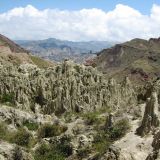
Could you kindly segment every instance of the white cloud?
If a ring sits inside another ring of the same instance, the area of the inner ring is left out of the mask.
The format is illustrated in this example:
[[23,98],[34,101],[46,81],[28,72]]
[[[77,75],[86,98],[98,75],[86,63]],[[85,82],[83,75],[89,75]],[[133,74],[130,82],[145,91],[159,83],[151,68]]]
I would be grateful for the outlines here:
[[4,13],[0,14],[0,33],[1,33],[13,39],[43,39],[53,37],[60,39],[64,39],[77,41],[100,40],[119,41],[123,41],[128,40],[134,38],[141,38],[160,37],[160,6],[154,4],[151,10],[150,15],[144,15],[138,11],[126,5],[118,4],[113,11],[106,12],[100,9],[92,8],[94,9],[84,9],[76,11],[72,11],[55,9],[51,9],[39,10],[30,5],[29,5],[24,8],[15,8]]

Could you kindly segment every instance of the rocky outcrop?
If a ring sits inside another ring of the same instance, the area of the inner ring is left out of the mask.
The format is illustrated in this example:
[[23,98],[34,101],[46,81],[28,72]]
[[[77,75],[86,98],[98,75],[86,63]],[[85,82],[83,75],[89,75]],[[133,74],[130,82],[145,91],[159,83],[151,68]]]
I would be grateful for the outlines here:
[[125,106],[130,105],[136,103],[136,95],[132,86],[128,79],[124,80],[123,83],[116,83],[116,81],[112,79],[108,81],[104,78],[102,74],[95,69],[91,67],[86,67],[82,65],[77,65],[70,61],[64,61],[64,63],[58,65],[52,68],[44,69],[40,69],[33,65],[22,65],[19,67],[10,66],[6,66],[2,65],[0,69],[0,96],[2,100],[4,96],[10,96],[14,99],[14,103],[18,108],[27,110],[31,110],[35,112],[40,111],[46,114],[56,113],[57,114],[65,112],[74,111],[76,112],[91,111],[97,110],[102,108],[111,107],[117,108],[121,106]]
[[157,127],[159,126],[159,107],[157,93],[155,92],[153,92],[150,99],[149,97],[147,100],[144,114],[141,126],[137,129],[137,134],[143,136],[147,134],[151,131],[152,131]]
[[137,38],[130,41],[120,44],[116,45],[111,48],[102,50],[103,51],[99,52],[90,65],[98,67],[99,70],[105,72],[108,77],[113,77],[118,80],[120,80],[126,76],[129,76],[131,81],[135,82],[138,84],[143,84],[147,81],[151,81],[154,77],[155,79],[159,77],[159,61],[160,57],[159,55],[160,47],[159,38],[157,39],[150,39],[149,41]]
[[104,154],[103,157],[100,158],[100,160],[125,160],[120,154],[120,149],[113,146],[109,148],[107,153]]
[[159,130],[155,133],[154,138],[152,144],[153,150],[148,156],[146,159],[147,160],[159,160],[160,158],[160,131]]
[[31,156],[32,155],[23,150],[23,148],[19,147],[18,146],[14,144],[10,144],[6,142],[0,141],[0,160],[23,160],[21,159],[26,160],[33,160],[35,159]]
[[41,125],[41,124],[52,123],[50,124],[54,123],[54,121],[58,118],[54,115],[50,116],[51,115],[35,114],[31,113],[33,112],[29,112],[23,111],[19,109],[15,109],[15,108],[4,105],[0,105],[0,122],[4,122],[8,124],[9,125],[11,126],[9,127],[13,129],[18,126],[24,126],[22,125],[26,122],[35,123]]

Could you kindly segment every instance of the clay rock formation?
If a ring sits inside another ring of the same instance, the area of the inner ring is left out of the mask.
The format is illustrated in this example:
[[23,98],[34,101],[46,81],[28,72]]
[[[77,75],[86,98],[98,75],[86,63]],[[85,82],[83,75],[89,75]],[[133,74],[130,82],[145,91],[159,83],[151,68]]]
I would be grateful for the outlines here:
[[160,149],[160,131],[159,130],[155,133],[154,138],[152,144],[153,149],[152,153],[150,153],[146,159],[147,160],[159,160],[160,158],[160,151],[159,153]]
[[109,151],[105,154],[104,155],[104,156],[99,159],[101,160],[125,160],[120,154],[120,149],[113,146],[112,146],[107,150]]
[[157,127],[159,126],[159,107],[157,93],[155,92],[153,92],[150,99],[149,97],[147,100],[147,101],[144,114],[141,126],[137,129],[137,134],[143,136],[147,134],[151,131],[152,131]]
[[34,65],[29,65],[23,64],[19,67],[2,65],[0,68],[0,96],[2,100],[4,96],[13,96],[14,103],[18,108],[28,110],[37,111],[41,111],[46,114],[57,113],[62,113],[66,111],[74,111],[78,112],[89,111],[93,111],[101,108],[112,107],[118,108],[120,106],[125,106],[136,103],[136,95],[134,89],[132,85],[127,78],[123,82],[118,84],[115,80],[111,79],[108,81],[104,78],[103,74],[100,73],[95,69],[91,67],[86,67],[83,65],[79,65],[74,63],[70,61],[63,61],[65,62],[54,67],[46,69],[40,69]]
[[52,115],[53,116],[48,115],[38,114],[34,114],[31,112],[21,111],[23,110],[12,108],[14,107],[9,107],[5,105],[0,105],[0,121],[3,122],[8,123],[6,124],[11,124],[10,127],[12,127],[13,130],[16,126],[23,126],[23,122],[24,123],[27,121],[31,123],[36,123],[40,125],[41,124],[50,123],[52,124],[56,118],[56,116]]
[[24,151],[22,147],[18,147],[17,145],[8,143],[6,142],[0,142],[0,160],[16,160],[20,159],[25,160],[34,160],[34,158],[30,155],[32,154],[30,154],[25,151]]

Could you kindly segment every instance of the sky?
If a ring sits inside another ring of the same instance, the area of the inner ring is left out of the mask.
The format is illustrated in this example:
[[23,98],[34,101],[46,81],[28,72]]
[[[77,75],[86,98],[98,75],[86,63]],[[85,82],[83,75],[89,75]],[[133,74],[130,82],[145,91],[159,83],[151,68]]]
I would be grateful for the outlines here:
[[104,41],[102,40],[111,41],[124,41],[129,40],[135,38],[142,38],[147,39],[151,37],[160,37],[160,0],[0,0],[0,33],[5,35],[12,39],[34,40],[43,39],[54,37],[55,38],[76,41],[88,41],[95,40]]
[[158,0],[0,0],[0,13],[5,12],[13,8],[18,7],[24,7],[30,4],[37,8],[38,9],[44,9],[48,8],[53,9],[57,8],[63,10],[78,10],[86,8],[90,9],[91,8],[97,8],[101,9],[105,11],[113,10],[117,4],[122,4],[127,5],[140,11],[144,14],[149,14],[150,12],[150,10],[153,4],[160,4],[160,1]]

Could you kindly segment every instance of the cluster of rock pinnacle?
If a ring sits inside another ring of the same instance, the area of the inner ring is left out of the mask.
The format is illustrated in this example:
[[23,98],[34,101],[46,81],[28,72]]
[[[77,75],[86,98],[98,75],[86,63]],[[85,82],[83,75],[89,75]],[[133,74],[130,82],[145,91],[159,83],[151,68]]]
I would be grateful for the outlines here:
[[82,112],[87,111],[94,111],[102,108],[113,107],[118,107],[126,105],[132,104],[136,99],[134,90],[129,80],[126,78],[123,83],[116,83],[115,79],[106,80],[102,74],[95,69],[91,67],[86,67],[82,65],[75,64],[70,61],[64,61],[64,63],[58,65],[52,68],[44,69],[40,69],[33,65],[29,64],[23,64],[18,67],[2,65],[0,67],[0,95],[13,93],[16,105],[17,107],[22,109],[29,110],[32,108],[32,110],[42,112],[46,114],[57,113],[62,113],[66,111]]

